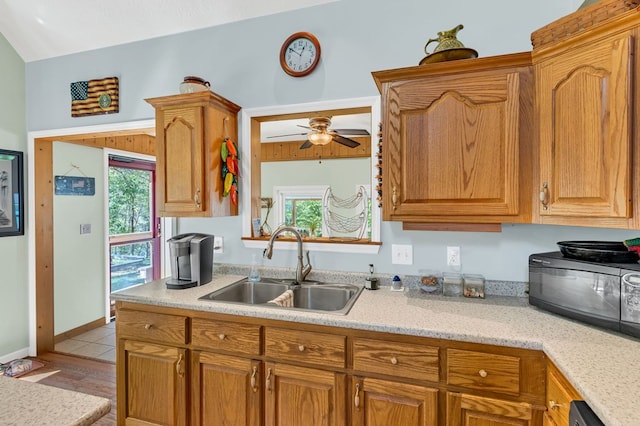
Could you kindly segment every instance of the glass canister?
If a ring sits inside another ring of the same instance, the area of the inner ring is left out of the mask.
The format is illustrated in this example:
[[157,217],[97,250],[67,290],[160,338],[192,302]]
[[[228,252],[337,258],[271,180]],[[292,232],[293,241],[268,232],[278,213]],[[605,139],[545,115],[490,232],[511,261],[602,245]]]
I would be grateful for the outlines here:
[[478,274],[463,274],[463,294],[465,297],[476,298],[485,298],[485,280],[483,276]]
[[443,287],[443,296],[461,296],[463,292],[463,278],[461,274],[457,273],[444,272],[443,275],[443,281],[442,279]]

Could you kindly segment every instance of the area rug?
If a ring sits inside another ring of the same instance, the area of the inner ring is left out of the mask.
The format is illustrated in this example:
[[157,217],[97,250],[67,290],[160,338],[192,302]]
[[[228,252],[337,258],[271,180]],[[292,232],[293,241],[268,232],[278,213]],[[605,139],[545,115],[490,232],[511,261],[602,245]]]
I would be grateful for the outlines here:
[[17,378],[40,368],[44,366],[44,364],[38,361],[29,359],[17,359],[5,364],[0,364],[0,375]]

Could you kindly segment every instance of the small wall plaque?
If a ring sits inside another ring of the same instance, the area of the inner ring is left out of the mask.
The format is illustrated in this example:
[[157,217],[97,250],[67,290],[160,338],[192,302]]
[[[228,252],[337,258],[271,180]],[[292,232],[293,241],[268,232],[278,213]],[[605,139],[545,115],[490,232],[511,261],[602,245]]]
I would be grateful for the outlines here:
[[119,82],[117,77],[103,78],[105,79],[73,82],[70,85],[71,103],[71,113],[72,117],[107,114],[119,112]]
[[95,178],[74,176],[68,176],[55,176],[55,194],[58,195],[91,196],[95,195]]

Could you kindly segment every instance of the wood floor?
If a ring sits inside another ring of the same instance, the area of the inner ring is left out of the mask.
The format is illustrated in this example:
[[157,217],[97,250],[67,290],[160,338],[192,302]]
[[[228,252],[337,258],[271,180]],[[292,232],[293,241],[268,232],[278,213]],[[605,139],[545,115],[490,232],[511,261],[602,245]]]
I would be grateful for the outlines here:
[[[44,366],[22,377],[37,376],[46,376],[37,382],[39,383],[111,399],[111,411],[96,422],[95,426],[111,426],[116,425],[116,373],[115,364],[107,362],[83,358],[56,353],[48,353],[32,358],[44,364]],[[54,373],[49,375],[46,373]]]

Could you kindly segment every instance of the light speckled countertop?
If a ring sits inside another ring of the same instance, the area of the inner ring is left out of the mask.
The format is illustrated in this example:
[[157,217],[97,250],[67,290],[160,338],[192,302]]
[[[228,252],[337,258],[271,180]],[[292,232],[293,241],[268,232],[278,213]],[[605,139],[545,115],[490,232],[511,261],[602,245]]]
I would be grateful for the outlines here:
[[108,399],[67,390],[14,378],[0,376],[0,424],[4,426],[20,425],[59,426],[79,426],[90,425],[109,412],[111,405]]
[[275,307],[255,306],[196,300],[202,296],[240,279],[240,275],[215,275],[212,283],[186,290],[167,290],[162,280],[112,293],[113,300],[264,318],[455,340],[541,350],[554,362],[582,395],[594,411],[607,426],[640,426],[640,411],[637,406],[640,393],[640,340],[578,323],[530,306],[526,298],[487,295],[487,299],[448,298],[443,296],[420,295],[418,291],[394,292],[385,287],[375,291],[364,291],[346,316],[301,311]]

